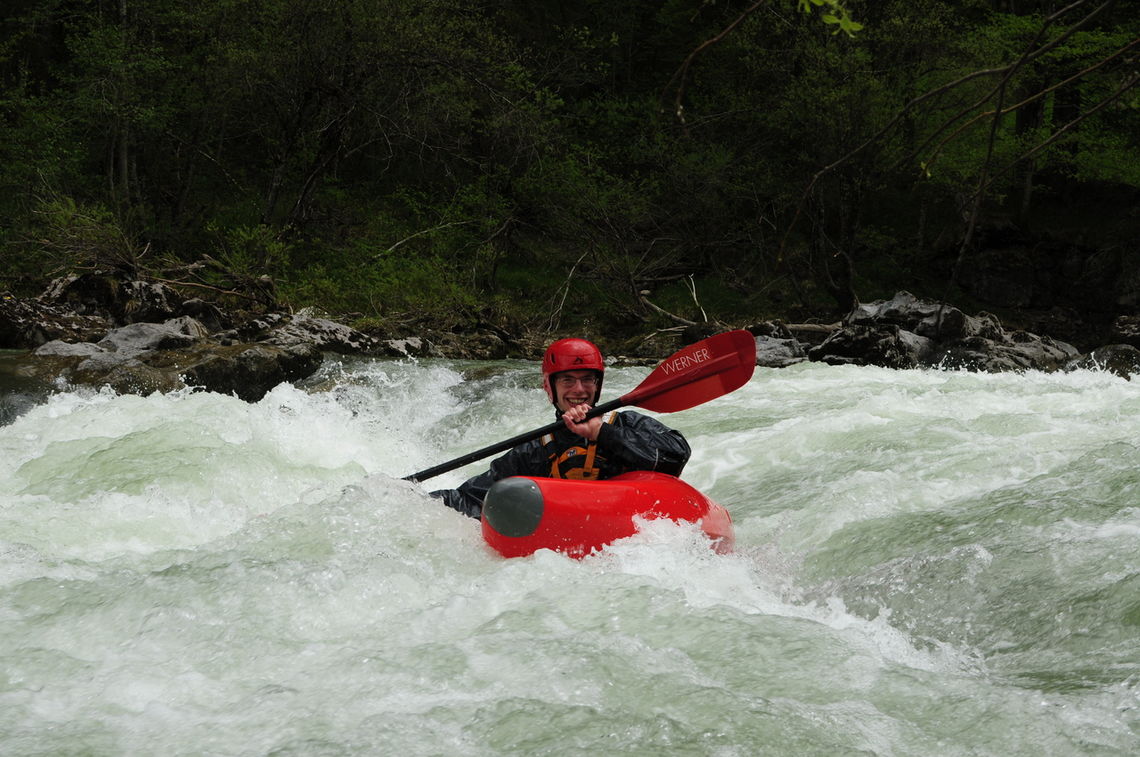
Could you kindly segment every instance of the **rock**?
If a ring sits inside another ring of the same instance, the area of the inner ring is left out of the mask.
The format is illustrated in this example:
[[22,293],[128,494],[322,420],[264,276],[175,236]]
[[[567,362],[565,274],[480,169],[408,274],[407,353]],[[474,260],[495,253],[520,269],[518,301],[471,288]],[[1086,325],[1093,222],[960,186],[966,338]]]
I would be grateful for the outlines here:
[[221,310],[217,305],[197,298],[185,300],[178,309],[179,315],[190,316],[200,323],[212,334],[223,330],[232,327],[232,318]]
[[103,349],[124,354],[136,354],[140,352],[155,350],[184,348],[205,337],[207,333],[203,325],[187,316],[160,323],[134,323],[111,331],[97,343]]
[[[749,332],[758,337],[765,337],[777,339],[793,339],[794,337],[788,327],[781,320],[760,322],[746,327]],[[685,345],[693,343],[691,342],[684,342]]]
[[1070,362],[1066,367],[1071,370],[1085,369],[1090,370],[1104,370],[1130,380],[1131,376],[1140,374],[1140,349],[1130,344],[1115,344],[1098,348],[1089,353]]
[[298,381],[311,375],[318,369],[322,361],[321,351],[314,345],[300,344],[284,347],[265,344],[243,344],[226,347],[213,347],[173,353],[166,356],[164,362],[174,363],[186,385],[224,394],[233,394],[248,402],[257,402],[271,389],[281,383]]
[[410,358],[427,357],[437,357],[441,355],[432,343],[418,337],[407,337],[409,338],[384,340],[378,342],[379,346],[379,354],[391,357],[406,357]]
[[1026,314],[1024,328],[1028,331],[1048,336],[1087,349],[1104,343],[1105,326],[1088,322],[1075,308],[1056,306],[1046,311]]
[[907,292],[899,292],[889,300],[860,304],[845,318],[843,327],[819,345],[808,351],[810,360],[836,364],[875,365],[892,368],[902,368],[926,366],[991,372],[1009,370],[1059,370],[1080,354],[1072,345],[1023,331],[1005,332],[997,318],[985,312],[972,317],[946,304],[917,298]]
[[1113,343],[1118,344],[1130,345],[1134,347],[1140,347],[1140,316],[1130,315],[1124,315],[1116,318],[1112,324],[1109,336]]
[[1009,339],[1000,342],[980,337],[973,337],[956,342],[938,351],[931,362],[938,368],[959,369],[983,372],[1021,371],[1028,370],[1055,371],[1063,368],[1080,355],[1071,345],[1024,332],[1015,332]]
[[0,364],[0,426],[7,425],[32,408],[44,402],[52,390],[51,386],[33,377],[23,375],[16,370],[18,364],[3,360]]
[[60,307],[50,305],[34,300],[18,299],[7,293],[0,293],[0,349],[32,349],[52,340],[63,340],[71,342],[81,342],[97,340],[106,334],[111,326],[104,318],[97,316],[79,315]]
[[722,328],[710,323],[694,323],[684,327],[680,334],[681,346],[686,346],[702,340],[722,331]]
[[282,313],[268,313],[240,319],[235,325],[224,331],[214,334],[214,338],[221,342],[258,342],[268,338],[273,329],[289,322],[289,316]]
[[[190,386],[237,396],[248,401],[257,401],[277,384],[307,377],[317,370],[322,360],[321,346],[330,344],[324,339],[320,345],[303,341],[299,332],[281,336],[281,344],[222,343],[208,338],[206,325],[188,316],[182,316],[159,323],[133,323],[111,330],[96,343],[53,340],[40,345],[32,355],[40,360],[26,367],[25,372],[47,382],[58,376],[76,385],[110,386],[118,392],[144,394]],[[283,319],[267,319],[269,324]],[[337,332],[326,328],[324,333]]]
[[777,321],[761,322],[748,327],[746,329],[756,337],[756,365],[761,367],[782,368],[807,360],[807,354],[803,346],[782,322]]
[[967,316],[961,310],[937,301],[921,300],[908,292],[900,291],[890,300],[859,304],[844,320],[844,325],[893,324],[904,330],[909,331],[937,342],[942,342],[978,336],[990,339],[1000,338],[1003,329],[995,316],[983,313],[976,317]]
[[906,330],[894,324],[861,324],[840,329],[818,346],[807,351],[811,360],[836,365],[844,364],[873,365],[891,368],[915,368],[925,363],[934,350],[933,341]]
[[134,280],[119,272],[94,272],[55,279],[38,299],[41,303],[64,307],[78,314],[99,316],[119,325],[141,322],[159,322],[175,317],[182,299],[164,284],[151,281]]
[[818,345],[842,326],[838,323],[825,324],[811,323],[794,323],[783,326],[791,336],[804,345]]
[[314,317],[302,311],[288,320],[280,322],[266,335],[264,341],[278,346],[287,347],[303,344],[313,344],[322,350],[345,354],[376,354],[381,352],[381,344],[379,340],[350,327],[324,318]]
[[[468,359],[485,360],[494,360],[506,358],[509,352],[508,345],[499,335],[493,333],[455,334],[446,334],[434,331],[433,336],[440,341],[424,344],[427,354],[422,356],[461,355]],[[394,357],[417,356],[411,353],[412,343],[406,339],[390,340],[382,354]]]
[[135,357],[126,357],[112,353],[100,353],[84,360],[64,375],[73,385],[108,386],[119,393],[147,395],[156,392],[166,392],[181,388],[184,384],[178,375],[146,364]]
[[67,346],[59,341],[45,345],[22,365],[21,374],[33,380],[49,382],[59,377],[75,385],[108,386],[121,393],[148,394],[156,391],[165,392],[189,386],[204,390],[235,395],[247,401],[257,401],[278,384],[307,378],[318,369],[322,361],[322,353],[316,346],[304,344],[282,347],[266,344],[222,345],[211,340],[194,340],[187,346],[172,348],[109,350],[93,344]]
[[[142,394],[191,386],[256,401],[279,383],[307,378],[321,365],[323,351],[353,354],[396,354],[400,356],[439,354],[427,340],[412,338],[384,343],[379,339],[305,310],[293,316],[282,313],[242,315],[224,313],[214,304],[195,299],[180,301],[171,289],[158,283],[129,280],[118,274],[86,274],[56,279],[39,298],[24,301],[7,294],[0,298],[0,348],[36,349],[30,356],[17,360],[23,378],[47,386],[60,379],[75,384],[109,386],[120,392]],[[492,356],[502,351],[502,340],[495,336],[483,349]]]
[[756,336],[756,365],[763,367],[780,368],[806,361],[808,357],[802,345],[794,338],[785,339],[781,338],[764,336]]
[[53,340],[42,345],[33,351],[34,355],[42,357],[89,357],[95,354],[105,352],[104,348],[89,342],[83,342],[73,343],[60,340]]

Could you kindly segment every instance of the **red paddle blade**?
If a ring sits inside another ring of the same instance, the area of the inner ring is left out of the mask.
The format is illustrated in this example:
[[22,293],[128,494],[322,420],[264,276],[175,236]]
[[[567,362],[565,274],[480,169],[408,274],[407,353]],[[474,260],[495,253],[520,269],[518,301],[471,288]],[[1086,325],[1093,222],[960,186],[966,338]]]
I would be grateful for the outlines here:
[[623,404],[638,406],[654,412],[673,412],[687,409],[724,395],[740,387],[751,378],[756,364],[756,338],[747,330],[735,330],[718,334],[682,349],[664,361],[634,390],[621,397]]

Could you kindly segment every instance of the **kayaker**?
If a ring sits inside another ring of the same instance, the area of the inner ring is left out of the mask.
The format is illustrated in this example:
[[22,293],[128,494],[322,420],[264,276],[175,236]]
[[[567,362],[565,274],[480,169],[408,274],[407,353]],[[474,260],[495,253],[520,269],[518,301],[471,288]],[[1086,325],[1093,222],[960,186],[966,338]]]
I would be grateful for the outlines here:
[[690,457],[690,447],[683,436],[655,419],[634,411],[618,411],[583,421],[588,411],[599,402],[605,367],[599,347],[584,339],[570,338],[556,341],[545,352],[542,368],[544,389],[564,425],[552,434],[517,446],[492,462],[488,471],[471,478],[455,489],[432,491],[431,496],[442,499],[446,505],[474,518],[480,518],[485,495],[495,481],[512,476],[549,477],[588,480],[606,479],[629,471],[644,470],[679,475]]

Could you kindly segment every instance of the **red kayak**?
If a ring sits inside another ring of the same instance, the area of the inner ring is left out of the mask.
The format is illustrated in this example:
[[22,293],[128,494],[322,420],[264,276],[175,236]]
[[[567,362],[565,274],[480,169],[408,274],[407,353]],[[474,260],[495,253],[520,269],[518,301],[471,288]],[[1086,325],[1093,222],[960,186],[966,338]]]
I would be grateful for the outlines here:
[[673,476],[651,472],[631,472],[603,481],[583,481],[547,478],[513,477],[496,482],[485,497],[482,514],[482,532],[487,543],[504,557],[525,556],[544,548],[580,558],[618,539],[633,535],[638,530],[634,518],[659,518],[698,523],[717,553],[731,553],[734,541],[733,525],[727,511],[690,485]]

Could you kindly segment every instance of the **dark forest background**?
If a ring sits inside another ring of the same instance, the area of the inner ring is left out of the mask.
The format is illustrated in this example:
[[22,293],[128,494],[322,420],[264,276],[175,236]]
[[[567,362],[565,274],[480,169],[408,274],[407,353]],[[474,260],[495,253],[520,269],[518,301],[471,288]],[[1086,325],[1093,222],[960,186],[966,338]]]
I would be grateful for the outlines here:
[[[1062,282],[1078,248],[1084,262],[1108,257],[1119,274],[1140,269],[1140,2],[1003,0],[564,0],[3,0],[0,48],[0,290],[32,295],[61,273],[117,268],[204,295],[296,308],[312,305],[377,329],[430,325],[448,329],[639,331],[681,322],[824,318],[897,290],[995,310],[966,274],[979,251],[1001,239]],[[1106,311],[1131,308],[1106,296]]]

